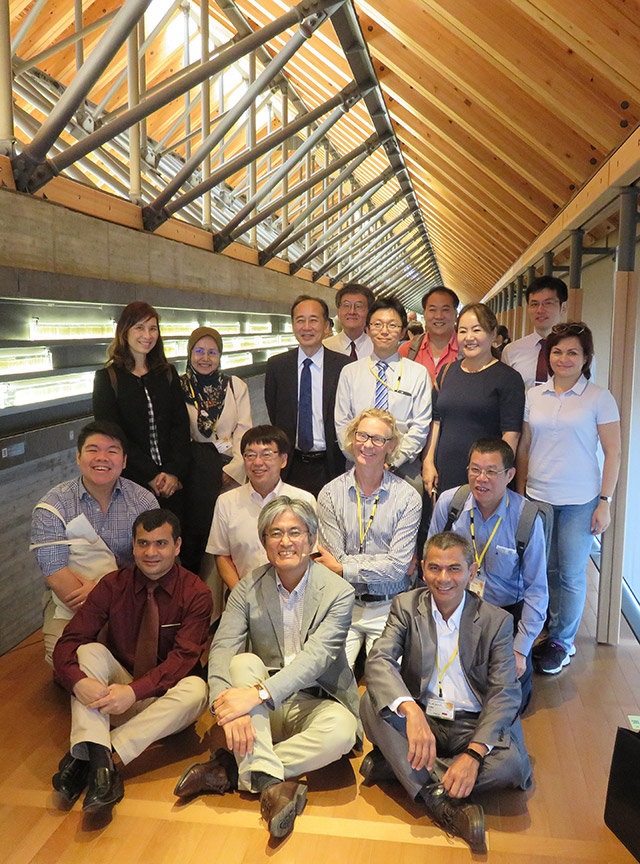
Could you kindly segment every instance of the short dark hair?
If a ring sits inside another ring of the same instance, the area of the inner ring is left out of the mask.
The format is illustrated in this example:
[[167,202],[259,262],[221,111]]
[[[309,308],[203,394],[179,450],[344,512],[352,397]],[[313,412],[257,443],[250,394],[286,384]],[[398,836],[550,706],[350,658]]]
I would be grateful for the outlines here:
[[473,453],[476,452],[483,454],[488,454],[498,452],[501,456],[503,467],[507,471],[514,467],[515,463],[515,455],[513,450],[509,444],[500,438],[480,438],[473,443],[469,449],[468,458],[470,462]]
[[118,424],[110,421],[95,420],[87,424],[80,430],[77,440],[77,450],[80,454],[83,447],[89,437],[93,435],[103,435],[119,442],[125,456],[128,450],[128,443],[124,433]]
[[456,311],[460,303],[457,293],[451,289],[441,285],[432,288],[423,296],[421,301],[423,312],[432,294],[437,293],[444,293],[450,296]]
[[425,543],[423,553],[423,561],[426,560],[428,552],[431,547],[444,551],[451,548],[461,547],[466,563],[470,568],[475,560],[475,555],[471,543],[463,536],[457,533],[450,531],[446,531],[430,536]]
[[343,285],[336,293],[335,301],[336,309],[339,308],[344,296],[348,294],[359,294],[365,297],[367,301],[368,308],[370,308],[375,300],[375,296],[372,290],[368,287],[362,284],[353,282]]
[[385,295],[377,298],[369,309],[366,321],[366,325],[368,328],[372,316],[375,312],[386,309],[391,309],[397,313],[401,319],[403,329],[407,327],[407,315],[405,307],[395,295]]
[[413,336],[420,335],[424,333],[424,328],[422,324],[418,321],[411,321],[407,326],[407,331]]
[[135,520],[132,527],[132,536],[135,543],[137,532],[137,528],[141,525],[146,532],[154,531],[166,524],[170,525],[174,542],[180,538],[181,534],[181,528],[180,521],[176,515],[170,510],[166,508],[157,508],[141,512]]
[[291,443],[286,433],[279,427],[272,425],[265,424],[255,426],[247,430],[243,435],[240,444],[240,451],[242,455],[250,445],[257,444],[268,445],[274,443],[280,455],[290,455],[292,448]]
[[585,356],[585,361],[582,367],[582,373],[586,379],[590,379],[591,375],[590,368],[594,353],[593,337],[590,328],[583,322],[569,322],[558,324],[553,326],[551,332],[546,338],[544,349],[546,353],[548,368],[551,369],[550,362],[551,349],[564,339],[574,337],[579,341]]
[[568,290],[566,284],[559,278],[549,275],[544,275],[539,277],[534,278],[525,290],[526,301],[529,302],[531,295],[543,290],[548,289],[556,292],[560,305],[568,301]]
[[329,309],[327,303],[321,298],[309,295],[301,294],[296,297],[291,306],[290,316],[293,321],[296,307],[301,303],[307,301],[313,301],[318,303],[322,307],[324,320],[329,321]]

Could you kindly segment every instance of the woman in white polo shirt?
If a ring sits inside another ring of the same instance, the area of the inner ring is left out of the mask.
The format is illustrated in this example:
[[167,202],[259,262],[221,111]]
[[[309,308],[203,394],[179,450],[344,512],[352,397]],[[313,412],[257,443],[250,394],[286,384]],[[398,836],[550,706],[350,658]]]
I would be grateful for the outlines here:
[[[568,664],[575,651],[574,641],[581,619],[586,596],[586,569],[594,535],[604,533],[610,522],[610,503],[617,481],[620,459],[620,425],[618,408],[612,393],[590,381],[590,366],[593,355],[593,341],[590,329],[582,321],[554,325],[545,345],[553,378],[527,391],[523,430],[518,449],[517,468],[517,490],[531,498],[553,504],[554,522],[548,568],[549,594],[549,635],[533,649],[534,669],[553,675]],[[598,458],[598,441],[604,453],[604,464],[601,472]]]

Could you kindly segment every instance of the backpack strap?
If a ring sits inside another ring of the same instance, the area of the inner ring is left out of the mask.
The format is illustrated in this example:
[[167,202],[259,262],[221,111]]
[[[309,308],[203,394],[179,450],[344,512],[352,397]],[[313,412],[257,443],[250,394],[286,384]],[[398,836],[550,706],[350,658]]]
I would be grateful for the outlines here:
[[419,350],[423,340],[426,334],[418,334],[412,338],[407,356],[407,359],[414,360]]
[[447,521],[443,531],[451,531],[453,525],[458,519],[470,492],[470,488],[469,484],[465,484],[457,488],[454,494],[449,506]]
[[521,566],[523,559],[524,553],[528,545],[535,521],[539,513],[537,505],[532,501],[526,500],[517,525],[515,541],[516,541],[516,548]]

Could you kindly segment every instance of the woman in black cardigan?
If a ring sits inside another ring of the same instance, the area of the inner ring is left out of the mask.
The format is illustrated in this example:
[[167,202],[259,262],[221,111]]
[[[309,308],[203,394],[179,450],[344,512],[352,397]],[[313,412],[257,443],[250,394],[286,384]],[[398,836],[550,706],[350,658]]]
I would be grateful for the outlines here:
[[115,337],[107,352],[108,360],[104,368],[95,373],[93,397],[93,409],[96,420],[108,420],[118,423],[128,438],[128,456],[123,475],[149,489],[168,507],[180,516],[182,484],[186,478],[189,465],[189,421],[180,382],[175,368],[166,359],[159,327],[159,314],[147,303],[136,301],[124,308],[117,325]]

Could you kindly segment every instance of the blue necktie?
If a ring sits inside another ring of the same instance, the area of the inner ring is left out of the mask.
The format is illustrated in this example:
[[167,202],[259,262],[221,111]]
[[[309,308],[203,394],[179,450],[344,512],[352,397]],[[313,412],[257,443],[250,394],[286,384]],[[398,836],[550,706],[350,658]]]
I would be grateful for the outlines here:
[[306,358],[303,362],[303,367],[301,372],[300,385],[298,408],[298,449],[303,452],[307,452],[311,451],[314,443],[313,436],[312,388],[310,367],[312,362],[311,358]]
[[386,384],[386,370],[389,365],[382,361],[378,361],[376,367],[378,371],[377,375],[374,405],[376,409],[388,410],[388,388]]

